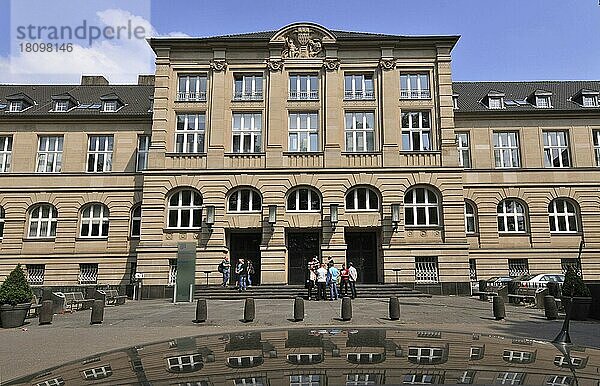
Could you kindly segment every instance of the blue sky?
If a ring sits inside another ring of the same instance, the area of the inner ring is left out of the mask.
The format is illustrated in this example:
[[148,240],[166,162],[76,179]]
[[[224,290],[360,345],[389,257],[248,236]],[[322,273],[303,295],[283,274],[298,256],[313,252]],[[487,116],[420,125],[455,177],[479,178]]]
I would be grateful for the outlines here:
[[[129,1],[102,1],[98,7],[123,9],[134,15],[148,18],[156,35],[185,34],[192,36],[202,36],[276,29],[295,21],[312,21],[333,29],[412,35],[457,34],[462,36],[453,53],[453,79],[460,80],[600,79],[600,6],[597,0],[524,0],[487,1],[483,0],[379,0],[361,1],[357,0],[333,1],[329,0],[275,1],[257,0],[197,1],[187,0],[151,1],[149,16]],[[151,71],[151,51],[139,45],[135,50],[125,47],[131,59],[133,52],[145,59],[121,68],[113,64],[107,67],[111,77],[123,81],[134,81],[134,74],[129,74],[127,70]],[[11,19],[8,0],[0,0],[0,68],[11,60]],[[76,81],[76,74],[9,74],[0,72],[0,82],[25,82],[29,79],[55,81]],[[75,21],[81,14],[81,1],[56,0],[51,3],[61,11],[61,19]],[[108,45],[97,45],[89,62],[102,62],[98,55],[118,59],[120,54]],[[100,71],[105,68],[83,61],[77,64],[85,71]],[[29,6],[33,15],[43,18],[47,13],[35,6]],[[32,3],[47,4],[47,0],[26,0]],[[33,67],[32,71],[41,71],[40,67]]]

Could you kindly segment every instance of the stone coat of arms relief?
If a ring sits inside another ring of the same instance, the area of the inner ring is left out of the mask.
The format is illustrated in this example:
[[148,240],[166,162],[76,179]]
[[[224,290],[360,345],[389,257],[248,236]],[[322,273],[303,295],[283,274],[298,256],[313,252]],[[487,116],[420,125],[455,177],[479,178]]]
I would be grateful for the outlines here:
[[281,55],[282,59],[295,58],[313,58],[318,56],[322,51],[322,36],[312,31],[307,27],[299,27],[295,30],[284,37],[285,43]]

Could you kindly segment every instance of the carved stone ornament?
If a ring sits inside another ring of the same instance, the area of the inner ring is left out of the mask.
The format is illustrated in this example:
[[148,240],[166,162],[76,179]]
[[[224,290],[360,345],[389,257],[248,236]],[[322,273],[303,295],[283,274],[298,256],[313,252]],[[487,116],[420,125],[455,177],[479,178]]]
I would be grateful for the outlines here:
[[420,236],[423,237],[427,237],[427,231],[423,230],[420,232]]
[[211,61],[210,65],[212,70],[216,72],[220,72],[225,70],[227,67],[227,62],[223,59],[218,59]]
[[285,36],[285,41],[281,56],[285,59],[290,58],[313,58],[318,56],[322,51],[322,36],[318,33],[309,27],[299,27],[294,30]]
[[283,68],[283,60],[277,59],[270,59],[268,60],[267,61],[267,66],[270,71],[275,72],[281,71]]
[[396,64],[396,59],[392,58],[382,58],[379,63],[380,67],[384,70],[387,71],[392,70],[395,68]]
[[328,71],[337,71],[340,65],[340,61],[338,59],[332,58],[327,58],[329,59],[325,59],[324,64],[323,64],[325,69]]
[[166,239],[168,240],[172,240],[173,236],[172,237],[172,233],[167,233],[166,235]]

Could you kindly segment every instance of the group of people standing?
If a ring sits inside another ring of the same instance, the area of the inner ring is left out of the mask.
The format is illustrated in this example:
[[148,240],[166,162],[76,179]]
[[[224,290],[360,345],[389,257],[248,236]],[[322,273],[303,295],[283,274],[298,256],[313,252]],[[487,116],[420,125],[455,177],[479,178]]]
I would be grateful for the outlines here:
[[[252,286],[252,278],[255,272],[253,264],[251,260],[239,259],[234,271],[235,277],[235,284],[239,292],[246,291],[248,286]],[[228,256],[225,256],[219,265],[218,270],[223,275],[222,287],[228,287],[231,273],[231,265]]]
[[[330,259],[327,264],[320,262],[316,255],[308,264],[308,278],[306,285],[308,292],[308,300],[327,300],[327,287],[329,290],[329,300],[332,301],[344,296],[348,296],[349,289],[351,298],[356,298],[356,290],[355,286],[358,275],[358,273],[352,262],[348,262],[348,268],[343,263],[340,270],[336,267],[333,259]],[[313,297],[313,291],[316,286],[316,293]]]

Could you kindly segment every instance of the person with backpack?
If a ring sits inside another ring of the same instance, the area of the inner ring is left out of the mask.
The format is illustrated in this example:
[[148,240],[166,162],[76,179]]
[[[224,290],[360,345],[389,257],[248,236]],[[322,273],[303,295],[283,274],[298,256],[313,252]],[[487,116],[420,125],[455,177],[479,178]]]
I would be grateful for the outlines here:
[[340,272],[341,281],[340,286],[340,291],[341,295],[345,297],[348,293],[349,283],[349,271],[346,267],[343,263]]
[[355,285],[356,283],[358,273],[352,262],[351,263],[350,261],[348,270],[349,272],[349,281],[351,292],[351,298],[354,299],[357,297]]
[[218,266],[218,270],[222,275],[222,287],[227,287],[230,277],[230,264],[229,257],[225,256]]
[[247,284],[248,286],[252,286],[252,276],[255,272],[253,264],[251,260],[249,259],[248,258],[247,265]]
[[247,275],[247,265],[244,260],[245,259],[239,259],[239,261],[236,267],[236,271],[235,272],[238,276],[238,290],[239,292],[246,291],[247,287],[246,283]]
[[329,268],[328,271],[328,280],[330,291],[330,301],[337,300],[339,296],[337,284],[339,276],[339,271],[335,266],[333,263]]

